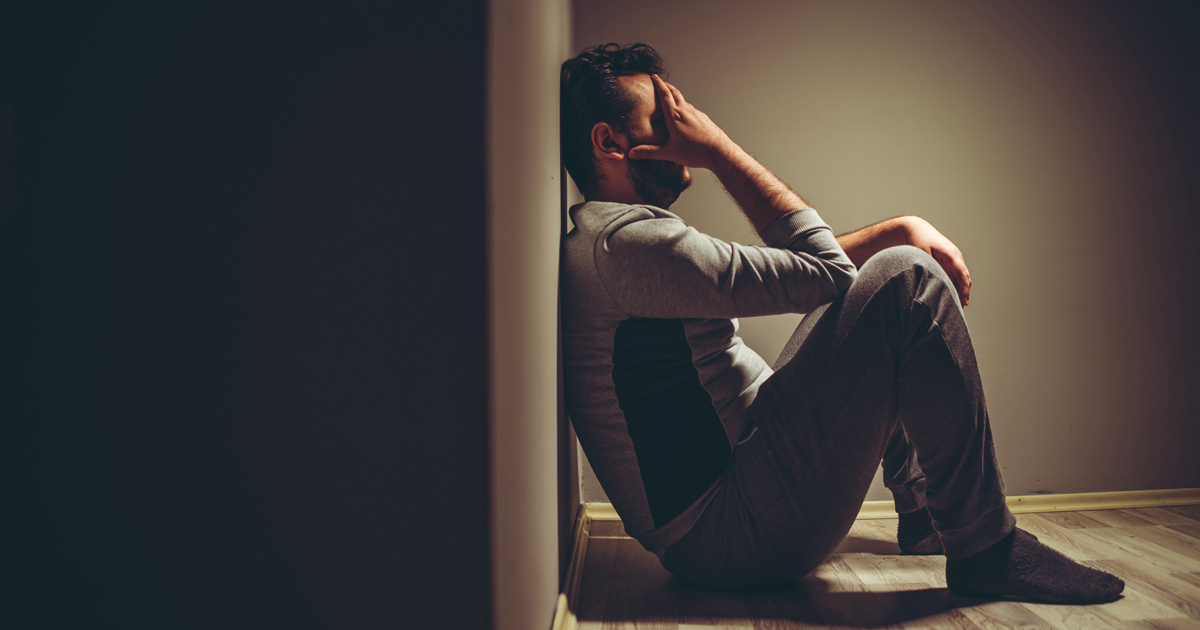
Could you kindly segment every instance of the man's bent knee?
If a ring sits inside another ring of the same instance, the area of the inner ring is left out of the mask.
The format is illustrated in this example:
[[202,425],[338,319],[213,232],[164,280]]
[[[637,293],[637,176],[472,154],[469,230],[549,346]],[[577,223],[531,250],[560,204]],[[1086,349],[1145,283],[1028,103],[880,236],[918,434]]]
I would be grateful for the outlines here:
[[[868,291],[872,295],[889,284],[898,289],[904,287],[913,292],[912,297],[927,303],[942,302],[944,296],[948,307],[951,302],[960,309],[958,303],[957,292],[950,277],[940,264],[928,253],[916,247],[904,245],[883,249],[866,261],[860,269],[855,284],[850,290]],[[893,283],[892,280],[905,273],[913,273],[912,282]]]
[[858,271],[858,279],[853,283],[861,289],[871,286],[881,286],[902,272],[912,269],[928,269],[932,271],[941,271],[941,267],[932,256],[919,248],[908,245],[893,246],[877,253],[868,259]]
[[953,291],[953,283],[939,263],[928,253],[916,247],[906,245],[902,245],[881,250],[865,262],[859,270],[858,277],[849,292],[872,295],[889,284],[897,288],[908,287],[911,292],[917,290],[916,285],[904,282],[898,284],[891,281],[898,276],[910,272],[915,273],[917,278],[923,277],[937,281],[930,288],[937,287],[937,291],[946,290]]
[[895,273],[912,267],[921,266],[936,268],[940,268],[933,257],[928,253],[916,247],[908,245],[900,245],[881,250],[865,262],[859,273],[875,267],[881,267],[889,277]]

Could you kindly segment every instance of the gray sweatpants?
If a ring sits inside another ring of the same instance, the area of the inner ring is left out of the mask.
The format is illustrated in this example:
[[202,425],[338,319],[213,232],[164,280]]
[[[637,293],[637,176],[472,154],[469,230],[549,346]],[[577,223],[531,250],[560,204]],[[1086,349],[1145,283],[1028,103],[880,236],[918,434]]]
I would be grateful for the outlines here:
[[980,376],[957,294],[947,275],[929,254],[905,245],[884,250],[863,264],[857,279],[844,296],[806,316],[783,351],[771,377],[762,384],[749,413],[758,431],[734,450],[715,496],[694,528],[685,537],[665,550],[663,565],[686,583],[706,588],[758,588],[794,581],[812,571],[834,551],[851,527],[880,462],[900,513],[928,507],[948,558],[968,557],[1000,540],[1015,527],[1015,519],[1005,504],[1004,483],[996,460]]

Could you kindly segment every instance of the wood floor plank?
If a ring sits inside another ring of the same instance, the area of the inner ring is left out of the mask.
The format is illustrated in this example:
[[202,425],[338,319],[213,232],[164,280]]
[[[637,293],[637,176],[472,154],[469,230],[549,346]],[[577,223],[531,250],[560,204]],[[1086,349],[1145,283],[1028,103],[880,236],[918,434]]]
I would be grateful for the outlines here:
[[602,538],[593,540],[589,539],[582,579],[585,586],[591,581],[606,581],[611,578],[616,557],[616,551],[620,541],[616,539],[607,539]]
[[1129,622],[1128,628],[1135,630],[1200,630],[1200,621],[1189,617],[1178,617],[1173,619],[1143,619],[1138,622]]
[[748,594],[744,598],[747,610],[752,616],[754,630],[805,630],[813,628],[830,628],[816,607],[807,591],[801,585],[793,588]]
[[943,587],[938,587],[922,582],[905,583],[865,584],[863,587],[865,591],[876,594],[877,605],[885,614],[887,620],[896,622],[905,630],[981,630],[978,626],[956,608],[964,600],[956,597]]
[[1200,630],[1200,620],[1189,618],[1177,618],[1179,619],[1149,620],[1145,622],[1150,624],[1157,630]]
[[841,556],[864,584],[897,583],[913,582],[945,585],[945,560],[943,556],[922,556],[878,555],[866,553],[841,554]]
[[675,588],[678,615],[679,630],[698,630],[702,628],[718,630],[753,630],[753,622],[742,594],[700,591],[679,585]]
[[1073,533],[1083,528],[1071,529],[1066,529],[1045,518],[1046,514],[1018,514],[1018,526],[1037,536],[1041,542],[1072,559],[1078,561],[1098,560],[1112,558],[1115,551],[1106,546],[1098,546],[1093,543],[1087,544],[1079,537]]
[[1165,604],[1191,618],[1200,619],[1200,588],[1174,578],[1153,565],[1137,562],[1135,558],[1125,558],[1120,560],[1101,560],[1082,563],[1088,566],[1109,572],[1123,579],[1128,587],[1132,586],[1144,595]]
[[608,597],[609,583],[618,542],[614,539],[589,539],[580,589],[580,600],[576,609],[576,615],[582,630],[591,630],[598,629],[603,620],[604,608]]
[[665,569],[656,555],[643,547],[635,540],[631,538],[614,539],[618,543],[612,578],[616,580],[659,581],[671,582],[675,580],[674,576]]
[[1200,526],[1182,525],[1166,525],[1166,527],[1174,531],[1178,532],[1195,539],[1200,540]]
[[895,597],[896,590],[901,585],[889,584],[888,589],[881,592],[873,592],[860,582],[846,580],[839,582],[836,589],[826,589],[812,581],[811,576],[804,579],[814,605],[823,619],[832,626],[851,628],[868,627],[892,630],[901,630],[896,609],[890,600]]
[[676,595],[677,584],[671,582],[657,581],[614,580],[610,586],[604,614],[604,622],[601,626],[602,630],[679,630]]
[[974,623],[983,630],[1004,630],[1008,629],[1031,630],[1052,630],[1055,626],[1036,614],[1022,603],[1011,601],[996,601],[977,605],[961,607],[959,610]]
[[1089,513],[1081,512],[1047,512],[1036,515],[1060,527],[1067,529],[1100,528],[1110,527],[1109,523],[1092,518]]
[[831,591],[854,589],[863,583],[840,555],[834,555],[815,569],[806,579],[811,578],[819,580],[828,585],[826,589]]
[[1154,520],[1144,517],[1136,510],[1114,509],[1116,510],[1096,510],[1086,512],[1086,515],[1094,520],[1102,522],[1112,527],[1124,527],[1153,526],[1157,524]]
[[1050,604],[1024,603],[1033,613],[1050,623],[1055,628],[1063,630],[1121,630],[1125,624],[1104,614],[1092,606],[1069,606]]
[[896,519],[863,519],[857,521],[834,553],[871,553],[879,555],[895,555],[901,553],[896,540]]
[[1139,514],[1151,520],[1156,524],[1165,526],[1176,525],[1187,525],[1200,526],[1200,519],[1188,517],[1184,515],[1166,508],[1155,508],[1141,508],[1137,510]]
[[841,542],[835,551],[837,554],[860,553],[869,553],[877,555],[892,555],[900,553],[898,545],[894,542],[889,543],[875,539],[859,536],[852,531]]
[[903,622],[900,626],[906,630],[983,630],[960,610],[952,608],[929,616]]
[[1197,620],[1185,617],[1180,618],[1145,620],[1129,623],[1128,628],[1135,630],[1200,630],[1200,620]]
[[1177,618],[1186,616],[1176,608],[1163,603],[1155,598],[1144,595],[1141,590],[1140,586],[1127,583],[1121,599],[1100,606],[1106,615],[1116,620],[1131,621],[1150,619]]
[[[982,630],[957,608],[964,601],[949,593],[947,589],[916,582],[908,583],[863,584],[860,594],[848,593],[843,594],[852,602],[855,597],[870,597],[865,600],[889,626],[895,625],[906,630],[945,629]],[[878,625],[879,621],[867,620],[864,625],[869,628]]]
[[1164,526],[1153,526],[1149,527],[1130,528],[1131,533],[1141,539],[1173,551],[1173,552],[1200,562],[1200,539],[1194,538]]
[[1200,505],[1186,505],[1184,506],[1174,506],[1162,508],[1191,519],[1200,522]]
[[1131,556],[1139,561],[1148,562],[1168,572],[1183,572],[1200,570],[1200,562],[1139,538],[1133,530],[1137,528],[1107,528],[1091,530],[1077,530],[1076,536],[1089,538],[1114,547],[1118,552],[1117,557]]
[[834,626],[860,627],[865,625],[899,630],[899,626],[890,622],[889,613],[879,595],[868,591],[852,569],[842,557],[835,555],[800,581],[821,617]]
[[899,553],[899,548],[896,543],[897,535],[898,519],[864,519],[856,522],[856,525],[869,537],[873,540],[891,545],[895,545],[894,548]]
[[1194,572],[1187,572],[1183,573],[1172,573],[1171,576],[1200,588],[1200,573]]
[[694,591],[679,584],[654,555],[623,534],[616,521],[601,525],[589,542],[577,612],[582,630],[789,630],[813,628],[888,629],[963,628],[973,630],[1008,628],[1140,628],[1146,630],[1200,630],[1200,508],[1181,507],[1017,515],[1018,524],[1053,548],[1089,566],[1110,572],[1128,582],[1122,600],[1094,606],[1063,606],[1014,601],[992,601],[955,598],[944,586],[944,556],[902,556],[895,542],[895,519],[858,520],[834,555],[793,588],[746,594]]

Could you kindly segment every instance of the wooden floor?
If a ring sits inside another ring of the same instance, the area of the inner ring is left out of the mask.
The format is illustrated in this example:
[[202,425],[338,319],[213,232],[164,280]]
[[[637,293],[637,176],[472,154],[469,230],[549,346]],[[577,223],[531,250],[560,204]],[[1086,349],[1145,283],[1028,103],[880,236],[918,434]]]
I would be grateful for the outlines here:
[[1102,605],[1068,606],[958,598],[945,588],[944,556],[901,556],[895,541],[896,519],[858,520],[834,556],[792,589],[743,595],[695,591],[679,585],[654,556],[624,534],[618,522],[593,522],[589,540],[577,614],[581,628],[590,630],[643,629],[667,630],[732,629],[775,630],[818,627],[861,628],[1127,628],[1200,629],[1200,506],[1029,514],[1017,514],[1018,526],[1037,535],[1040,540],[1075,560],[1121,577],[1127,584],[1122,599]]

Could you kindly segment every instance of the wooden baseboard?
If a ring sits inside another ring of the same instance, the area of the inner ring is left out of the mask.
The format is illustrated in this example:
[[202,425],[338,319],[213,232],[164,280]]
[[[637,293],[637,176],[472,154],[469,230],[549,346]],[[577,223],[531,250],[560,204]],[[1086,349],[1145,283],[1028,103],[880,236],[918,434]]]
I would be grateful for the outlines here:
[[[1005,499],[1012,513],[1034,513],[1064,511],[1082,511],[1200,504],[1200,487],[1179,489],[1065,494],[1053,494],[1010,496]],[[897,518],[893,501],[864,501],[858,519]]]
[[[1011,496],[1006,498],[1010,510],[1015,513],[1100,510],[1200,504],[1200,488],[1162,490]],[[551,630],[577,630],[579,624],[575,608],[578,604],[589,535],[593,521],[621,521],[610,503],[587,503],[580,506],[576,524],[571,556],[561,592],[558,596]],[[893,501],[870,501],[863,503],[858,519],[896,518]]]
[[[579,596],[592,520],[619,520],[620,517],[600,519],[595,518],[596,514],[617,516],[610,504],[580,504],[574,532],[571,555],[561,591],[557,599],[554,617],[552,623],[552,630],[576,630],[579,626],[575,610],[580,600]],[[607,511],[599,508],[594,510],[588,507],[594,505],[607,506]]]

